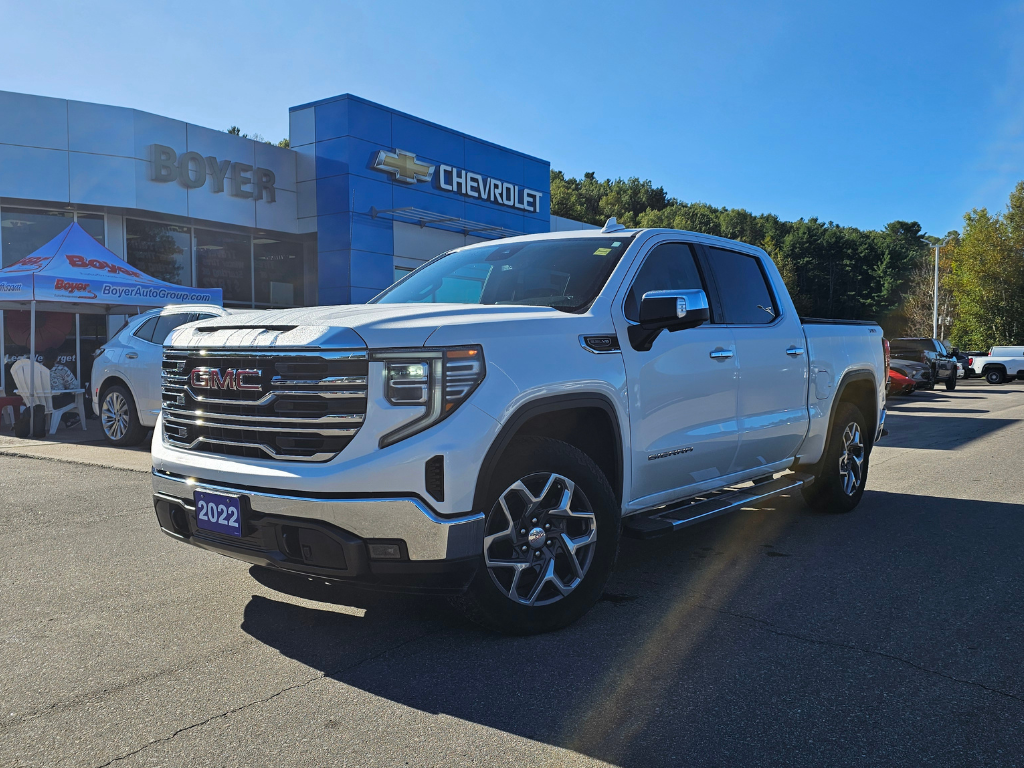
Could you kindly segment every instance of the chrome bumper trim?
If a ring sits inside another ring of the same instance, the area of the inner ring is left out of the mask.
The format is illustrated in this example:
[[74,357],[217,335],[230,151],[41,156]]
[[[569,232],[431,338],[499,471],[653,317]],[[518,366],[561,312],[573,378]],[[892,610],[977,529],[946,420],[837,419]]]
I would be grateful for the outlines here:
[[885,424],[887,410],[883,407],[880,413],[880,417],[875,437],[873,442],[877,442],[883,435],[884,429],[884,422]]
[[410,560],[441,560],[472,555],[482,550],[482,529],[478,542],[467,538],[483,519],[482,512],[454,518],[440,518],[418,499],[401,498],[312,499],[234,487],[200,480],[188,481],[157,470],[152,470],[154,494],[169,501],[175,500],[192,509],[195,489],[206,489],[247,496],[252,509],[261,513],[316,520],[332,524],[364,539],[401,539],[406,542]]

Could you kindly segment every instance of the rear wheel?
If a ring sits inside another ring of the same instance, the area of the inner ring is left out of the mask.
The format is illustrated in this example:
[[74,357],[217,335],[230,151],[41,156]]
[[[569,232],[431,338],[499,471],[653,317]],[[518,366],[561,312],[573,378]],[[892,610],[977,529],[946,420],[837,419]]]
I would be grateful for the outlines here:
[[817,511],[842,513],[852,511],[860,502],[867,480],[869,460],[866,419],[860,410],[850,402],[842,402],[837,405],[832,428],[823,458],[811,470],[815,478],[814,483],[802,489],[806,504]]
[[147,430],[141,423],[133,397],[127,389],[120,385],[114,385],[105,391],[101,404],[100,415],[101,424],[107,441],[113,445],[120,447],[137,446],[143,439]]
[[996,385],[1004,383],[1005,378],[1005,373],[1000,369],[989,369],[985,375],[986,381],[990,384]]
[[945,387],[947,391],[952,391],[956,389],[957,381],[956,375],[954,371],[947,379],[945,383]]
[[620,532],[620,509],[606,477],[586,454],[566,443],[548,438],[530,437],[514,440],[491,482],[480,566],[466,593],[455,601],[471,620],[503,633],[523,635],[557,630],[576,621],[597,602],[615,562]]

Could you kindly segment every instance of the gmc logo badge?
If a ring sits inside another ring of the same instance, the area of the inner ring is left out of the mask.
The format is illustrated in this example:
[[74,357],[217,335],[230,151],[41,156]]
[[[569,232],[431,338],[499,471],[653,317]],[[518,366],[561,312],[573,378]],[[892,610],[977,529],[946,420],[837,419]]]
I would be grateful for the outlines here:
[[[256,391],[261,390],[260,380],[263,371],[256,369],[237,369],[231,368],[225,369],[222,374],[220,369],[215,368],[197,367],[192,370],[190,376],[190,386],[195,389],[233,390]],[[257,379],[255,383],[245,381],[253,378]]]

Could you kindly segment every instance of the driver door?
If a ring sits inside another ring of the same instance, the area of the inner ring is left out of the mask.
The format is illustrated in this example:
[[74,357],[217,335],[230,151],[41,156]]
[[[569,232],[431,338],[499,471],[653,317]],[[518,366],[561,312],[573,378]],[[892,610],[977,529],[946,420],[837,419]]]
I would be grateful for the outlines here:
[[691,329],[660,333],[649,351],[636,351],[630,344],[627,328],[639,320],[639,302],[646,292],[661,290],[700,289],[708,292],[695,245],[684,241],[661,241],[648,252],[621,300],[615,303],[614,320],[627,375],[632,461],[632,497],[628,503],[634,507],[652,506],[684,495],[684,488],[712,481],[729,472],[739,445],[737,422],[738,374],[732,330],[715,323],[716,315],[712,302],[712,322]]

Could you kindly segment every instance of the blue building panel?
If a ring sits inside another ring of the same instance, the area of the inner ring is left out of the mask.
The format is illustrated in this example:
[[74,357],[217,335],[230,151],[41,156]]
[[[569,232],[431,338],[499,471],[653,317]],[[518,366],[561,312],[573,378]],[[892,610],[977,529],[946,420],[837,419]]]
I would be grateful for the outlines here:
[[466,143],[466,165],[467,169],[519,185],[524,185],[524,158],[517,153],[502,149],[484,142],[468,139]]
[[465,148],[466,140],[462,135],[401,115],[394,115],[392,122],[392,131],[394,147],[413,152],[418,156],[438,164],[443,163],[461,168],[465,166]]
[[364,288],[356,286],[351,287],[351,303],[356,304],[364,304],[377,295],[383,290]]
[[316,187],[316,216],[320,217],[349,212],[350,208],[349,198],[350,200],[349,188],[350,174],[317,179],[315,183]]
[[[319,259],[319,293],[321,303],[365,302],[393,282],[394,241],[393,220],[389,215],[373,217],[370,211],[391,211],[396,219],[409,218],[395,209],[414,208],[455,220],[433,226],[461,232],[469,221],[501,227],[507,231],[532,233],[550,230],[550,163],[349,95],[293,107],[291,113],[313,114],[317,228]],[[492,181],[517,186],[521,202],[524,188],[542,192],[536,212],[465,194],[454,181],[454,173],[480,174],[485,191]],[[440,166],[446,166],[445,184],[440,183]],[[384,167],[374,167],[381,149]]]
[[373,162],[380,149],[392,149],[387,145],[374,143],[354,137],[343,137],[316,143],[316,173],[318,178],[351,173],[378,181],[390,180],[388,176],[372,168]]
[[349,210],[354,213],[370,214],[371,209],[382,210],[388,210],[395,206],[394,199],[398,186],[385,181],[367,178],[351,174],[348,178],[349,196]]
[[348,130],[348,108],[349,100],[345,98],[314,105],[315,139],[319,142],[349,135]]
[[537,234],[549,232],[551,230],[550,225],[550,219],[543,221],[540,219],[527,216],[524,216],[524,234]]
[[351,214],[347,212],[342,212],[318,217],[318,249],[324,251],[334,251],[347,250],[350,246],[352,234],[351,229]]
[[372,218],[371,216],[358,213],[352,213],[350,247],[355,250],[394,254],[393,226],[390,218]]
[[351,254],[351,286],[369,289],[379,292],[391,285],[394,281],[393,255],[381,253],[353,250]]
[[392,110],[358,99],[349,99],[348,112],[348,135],[371,142],[388,145],[393,144],[392,135]]
[[318,253],[318,300],[321,305],[328,305],[347,304],[351,302],[351,255],[349,250],[337,251],[320,251]]

